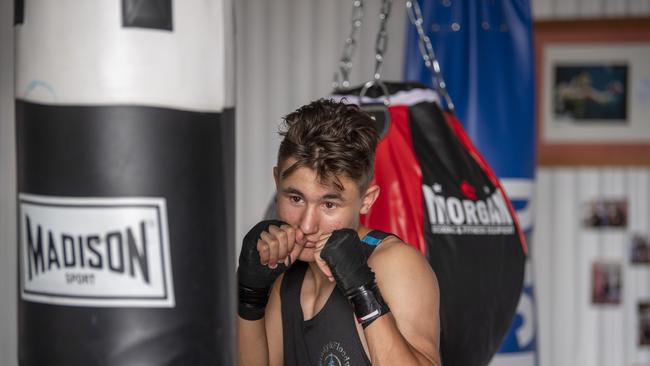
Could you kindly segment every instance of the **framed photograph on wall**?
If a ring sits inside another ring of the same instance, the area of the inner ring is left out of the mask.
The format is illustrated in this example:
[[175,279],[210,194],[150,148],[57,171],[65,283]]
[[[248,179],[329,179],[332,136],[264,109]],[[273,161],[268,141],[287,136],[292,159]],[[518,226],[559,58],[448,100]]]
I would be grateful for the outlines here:
[[650,302],[638,302],[638,345],[647,347],[650,346]]
[[628,217],[628,202],[624,199],[594,199],[583,204],[583,227],[588,228],[605,229],[609,228],[624,229],[627,227]]
[[538,158],[541,165],[650,165],[650,20],[646,19],[612,20],[541,21],[535,23],[535,54],[536,58]]
[[621,263],[611,261],[604,260],[600,261],[597,261],[592,264],[592,303],[597,305],[604,304],[610,304],[617,305],[621,303],[623,281],[622,272],[622,267]]
[[631,234],[630,240],[629,255],[631,264],[650,265],[650,236],[638,233]]

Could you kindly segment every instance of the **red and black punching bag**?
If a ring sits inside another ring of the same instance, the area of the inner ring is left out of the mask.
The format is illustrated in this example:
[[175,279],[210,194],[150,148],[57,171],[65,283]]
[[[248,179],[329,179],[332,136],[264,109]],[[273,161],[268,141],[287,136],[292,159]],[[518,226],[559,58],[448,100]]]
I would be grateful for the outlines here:
[[16,46],[15,88],[18,168],[19,262],[19,360],[21,365],[234,365],[234,251],[233,240],[234,194],[233,9],[229,0],[204,1],[138,0],[106,1],[17,1],[15,28]]
[[362,218],[362,223],[372,228],[394,233],[424,254],[437,275],[440,289],[441,357],[444,365],[486,365],[497,351],[512,321],[522,289],[526,251],[525,239],[520,229],[513,209],[498,179],[467,136],[455,116],[441,107],[439,95],[432,90],[415,83],[385,83],[388,90],[389,107],[383,107],[384,96],[379,88],[370,88],[364,97],[359,98],[360,88],[335,92],[334,98],[361,104],[375,116],[383,135],[376,152],[374,183],[380,186],[381,192],[371,211]]

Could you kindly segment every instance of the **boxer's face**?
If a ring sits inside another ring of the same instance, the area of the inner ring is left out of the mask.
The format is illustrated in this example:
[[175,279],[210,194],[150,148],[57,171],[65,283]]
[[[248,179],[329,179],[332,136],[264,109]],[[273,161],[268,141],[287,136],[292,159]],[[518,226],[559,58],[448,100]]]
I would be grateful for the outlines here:
[[348,228],[357,229],[359,225],[359,214],[366,214],[379,193],[379,188],[373,185],[360,195],[358,183],[345,176],[338,177],[344,189],[340,191],[332,184],[323,185],[313,169],[305,167],[300,167],[287,177],[282,178],[282,172],[296,162],[291,157],[274,169],[277,192],[277,208],[280,219],[288,223],[296,229],[301,231],[304,235],[299,241],[304,247],[299,259],[305,261],[313,261],[314,247],[322,236],[328,234],[337,229]]

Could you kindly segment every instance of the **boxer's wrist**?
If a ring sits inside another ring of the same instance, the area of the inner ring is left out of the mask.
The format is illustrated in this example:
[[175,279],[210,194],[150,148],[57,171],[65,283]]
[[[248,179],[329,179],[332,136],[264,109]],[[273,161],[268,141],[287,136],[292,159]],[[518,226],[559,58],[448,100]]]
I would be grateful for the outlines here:
[[273,269],[260,263],[260,258],[257,248],[257,243],[262,232],[268,229],[269,225],[282,226],[285,222],[274,220],[267,220],[259,223],[252,228],[244,237],[239,259],[239,266],[237,270],[238,288],[239,301],[238,310],[240,317],[247,320],[259,320],[264,316],[265,308],[268,302],[271,288],[275,280],[280,274],[286,270],[285,264],[279,263],[277,267]]
[[240,283],[238,287],[239,297],[238,313],[240,317],[246,320],[252,320],[250,321],[258,320],[264,317],[265,309],[266,305],[267,305],[270,293],[270,288],[257,288],[249,287]]
[[361,324],[364,329],[375,320],[391,311],[384,300],[378,287],[374,280],[366,284],[346,291],[346,295],[353,308],[357,321]]

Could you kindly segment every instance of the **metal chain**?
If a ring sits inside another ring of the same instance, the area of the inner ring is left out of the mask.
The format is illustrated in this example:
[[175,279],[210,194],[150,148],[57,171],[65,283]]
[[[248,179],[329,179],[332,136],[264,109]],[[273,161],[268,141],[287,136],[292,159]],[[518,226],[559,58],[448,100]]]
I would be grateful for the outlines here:
[[380,26],[379,30],[377,34],[375,45],[375,71],[373,76],[375,80],[381,80],[381,71],[383,66],[384,56],[387,47],[388,41],[388,34],[386,30],[386,25],[388,21],[390,14],[392,6],[392,0],[383,0],[381,10],[379,16],[380,22]]
[[406,4],[408,16],[411,22],[416,28],[419,37],[418,42],[418,46],[426,67],[431,71],[432,84],[438,91],[444,99],[447,105],[447,108],[452,111],[454,110],[454,105],[447,91],[445,82],[441,73],[439,64],[435,56],[431,42],[429,38],[422,27],[424,22],[418,0],[407,0]]
[[357,45],[357,37],[363,22],[363,0],[353,0],[353,6],[351,28],[349,35],[345,41],[345,42],[341,58],[338,64],[338,72],[334,72],[334,77],[333,86],[335,89],[340,88],[346,89],[350,87],[349,77],[352,66],[352,58]]

